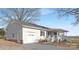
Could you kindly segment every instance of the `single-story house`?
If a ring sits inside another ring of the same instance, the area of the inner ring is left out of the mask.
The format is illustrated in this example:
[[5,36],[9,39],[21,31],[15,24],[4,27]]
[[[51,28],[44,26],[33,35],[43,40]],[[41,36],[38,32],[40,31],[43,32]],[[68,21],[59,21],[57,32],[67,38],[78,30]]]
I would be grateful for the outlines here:
[[42,26],[36,24],[30,23],[20,22],[15,20],[11,20],[8,25],[6,31],[6,40],[9,40],[23,43],[24,44],[38,42],[41,38],[41,40],[46,39],[51,40],[49,39],[53,39],[51,41],[57,40],[59,38],[66,36],[66,35],[68,31],[66,30],[60,29],[50,28]]

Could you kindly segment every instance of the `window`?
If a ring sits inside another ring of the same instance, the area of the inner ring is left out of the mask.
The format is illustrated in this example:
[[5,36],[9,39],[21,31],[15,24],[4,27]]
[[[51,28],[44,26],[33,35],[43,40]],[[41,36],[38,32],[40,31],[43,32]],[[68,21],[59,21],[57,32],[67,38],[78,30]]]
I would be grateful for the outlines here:
[[48,32],[48,35],[51,35],[51,32]]
[[13,39],[14,37],[14,32],[12,35]]
[[44,36],[45,34],[44,30],[43,32],[42,30],[40,36]]
[[55,33],[54,31],[54,35],[57,35],[56,31]]

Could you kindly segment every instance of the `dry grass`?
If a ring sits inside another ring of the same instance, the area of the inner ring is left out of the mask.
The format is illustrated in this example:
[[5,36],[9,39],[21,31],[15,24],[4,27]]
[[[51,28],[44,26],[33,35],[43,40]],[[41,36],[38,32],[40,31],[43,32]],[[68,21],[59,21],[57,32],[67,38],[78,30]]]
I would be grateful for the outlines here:
[[48,43],[48,44],[61,47],[70,48],[79,48],[79,40],[71,40],[71,42],[63,42],[57,43],[59,42],[54,42]]
[[10,47],[21,45],[19,44],[18,44],[15,42],[8,41],[3,39],[0,39],[0,46],[12,46]]
[[57,42],[53,42],[49,43],[49,44],[56,46],[68,48],[79,48],[79,37],[73,37],[73,39],[72,37],[70,41],[69,39],[70,42],[64,42],[66,41],[58,43]]
[[68,43],[68,44],[65,42],[58,43],[56,42],[52,42],[48,44],[50,44],[56,46],[68,48],[71,48],[71,44]]
[[73,42],[71,43],[79,43],[79,39],[75,39],[71,41]]
[[71,43],[74,44],[75,44],[76,48],[79,48],[79,39],[74,39],[74,41],[73,39]]
[[21,44],[19,44],[15,42],[9,41],[2,39],[0,39],[0,50],[29,50],[29,48],[25,47]]

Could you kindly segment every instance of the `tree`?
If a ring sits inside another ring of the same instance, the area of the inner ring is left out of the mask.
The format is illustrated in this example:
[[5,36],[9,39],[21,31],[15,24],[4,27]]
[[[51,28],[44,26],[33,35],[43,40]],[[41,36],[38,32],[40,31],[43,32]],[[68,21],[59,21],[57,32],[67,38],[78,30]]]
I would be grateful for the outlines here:
[[76,24],[75,25],[79,23],[79,8],[56,8],[55,11],[61,16],[74,16],[75,20],[76,21],[72,24]]
[[4,38],[5,32],[6,31],[2,28],[0,28],[0,39]]
[[6,21],[13,20],[19,20],[20,22],[24,21],[22,22],[36,22],[34,21],[39,20],[39,17],[40,13],[38,8],[7,8],[3,9],[0,9],[0,11],[2,15],[0,18],[0,20],[1,18],[4,23],[9,23]]

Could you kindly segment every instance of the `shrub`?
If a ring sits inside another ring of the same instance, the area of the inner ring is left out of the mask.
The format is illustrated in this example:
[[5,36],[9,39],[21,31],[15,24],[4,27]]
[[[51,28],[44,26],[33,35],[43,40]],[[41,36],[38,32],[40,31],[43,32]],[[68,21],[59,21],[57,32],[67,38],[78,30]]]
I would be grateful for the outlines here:
[[37,42],[42,43],[47,42],[47,40],[46,39],[42,40],[41,39]]

